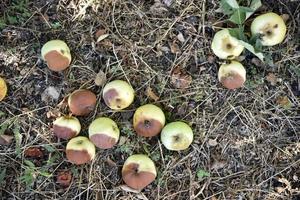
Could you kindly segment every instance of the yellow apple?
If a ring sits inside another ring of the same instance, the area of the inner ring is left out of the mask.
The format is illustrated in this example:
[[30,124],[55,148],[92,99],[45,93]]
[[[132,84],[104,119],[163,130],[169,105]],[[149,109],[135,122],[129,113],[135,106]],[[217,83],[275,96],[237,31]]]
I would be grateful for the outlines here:
[[164,146],[169,150],[178,151],[187,149],[191,144],[193,140],[193,132],[190,126],[187,124],[183,122],[177,121],[178,122],[173,122],[168,124],[162,129],[161,136],[161,140]]
[[7,93],[7,85],[4,79],[0,77],[0,101],[2,101],[6,95]]
[[276,45],[280,43],[284,40],[287,30],[286,25],[282,17],[275,13],[271,12],[269,13],[263,14],[259,16],[254,19],[251,25],[251,31],[253,35],[257,34],[261,35],[262,45],[267,46],[272,46]]
[[215,55],[222,59],[233,59],[237,57],[243,52],[244,48],[244,46],[240,44],[240,42],[236,38],[231,36],[228,29],[224,29],[219,31],[215,34],[215,35],[212,42],[211,47]]
[[87,115],[95,109],[96,103],[96,95],[92,92],[88,90],[84,89],[77,89],[79,90],[75,90],[68,98],[68,104],[69,108],[73,115],[80,116],[85,116]]

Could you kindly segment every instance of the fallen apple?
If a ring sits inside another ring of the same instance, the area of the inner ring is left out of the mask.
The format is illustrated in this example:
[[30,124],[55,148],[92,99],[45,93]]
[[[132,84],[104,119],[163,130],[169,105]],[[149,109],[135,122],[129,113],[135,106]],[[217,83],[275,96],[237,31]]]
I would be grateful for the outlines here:
[[0,77],[0,101],[2,101],[6,95],[7,93],[7,85],[4,79]]
[[138,154],[128,157],[123,166],[122,171],[122,178],[127,185],[132,188],[137,190],[141,190],[147,186],[155,180],[157,174],[155,165],[153,161],[147,156],[142,154]]
[[165,116],[162,110],[158,107],[152,104],[145,104],[147,105],[140,106],[135,112],[133,118],[133,125],[134,129],[137,133],[139,135],[147,137],[150,137],[158,135],[161,131],[165,124]]
[[169,150],[177,151],[186,149],[189,147],[193,140],[193,132],[190,126],[187,124],[183,122],[177,121],[178,122],[173,122],[168,124],[162,129],[161,136],[161,140],[164,146]]
[[84,89],[78,89],[80,90],[75,90],[68,98],[68,105],[73,115],[79,116],[83,116],[87,115],[92,111],[95,109],[96,103],[96,95],[92,92],[88,90]]
[[218,74],[218,78],[219,80],[225,88],[230,89],[234,89],[242,87],[244,83],[246,80],[246,71],[242,64],[236,61],[230,61],[230,63],[226,64],[222,64],[219,69]]
[[126,108],[133,102],[134,98],[134,91],[131,85],[126,82],[127,81],[119,80],[115,80],[106,84],[104,88],[103,89],[103,97],[105,104],[109,107],[114,110],[120,110]]
[[60,40],[51,40],[44,44],[41,50],[42,59],[46,61],[48,66],[50,70],[55,71],[61,71],[65,69],[70,65],[71,61],[71,57],[70,50],[66,43],[64,41]]
[[75,117],[71,116],[64,116],[57,118],[53,123],[53,131],[55,135],[59,138],[65,139],[69,139],[74,137],[78,135],[81,129],[81,125],[79,120]]
[[103,117],[101,117],[96,119],[90,124],[88,132],[89,132],[89,136],[90,140],[94,143],[96,147],[103,149],[106,149],[111,148],[118,142],[120,133],[119,129],[117,125],[114,121],[109,118]]
[[252,35],[254,35],[259,34],[259,35],[261,39],[262,45],[267,46],[272,46],[276,45],[280,43],[284,40],[287,30],[286,25],[282,17],[275,13],[271,12],[269,13],[263,14],[259,16],[254,19],[251,25],[251,31]]
[[78,137],[73,138],[67,143],[66,152],[66,156],[67,158],[70,162],[75,164],[78,165],[87,163],[94,159],[96,150],[94,144],[86,137],[80,136],[76,136]]
[[240,43],[235,37],[231,36],[228,29],[224,29],[220,31],[219,31],[215,34],[212,42],[211,47],[215,55],[222,59],[233,59],[237,57],[243,52],[244,48]]

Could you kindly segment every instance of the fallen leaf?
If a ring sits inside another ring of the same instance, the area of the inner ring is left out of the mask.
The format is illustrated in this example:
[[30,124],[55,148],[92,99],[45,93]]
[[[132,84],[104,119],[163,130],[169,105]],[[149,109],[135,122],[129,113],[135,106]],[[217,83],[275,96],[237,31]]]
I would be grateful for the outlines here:
[[53,110],[49,110],[46,114],[47,118],[57,118],[61,116],[61,112],[57,109],[51,109]]
[[59,96],[60,96],[60,92],[54,87],[53,86],[49,86],[41,95],[41,97],[42,101],[47,102],[49,102],[51,100],[58,100]]
[[216,161],[212,164],[211,168],[216,170],[221,169],[225,167],[226,163],[225,161]]
[[181,89],[188,88],[192,81],[192,77],[184,70],[179,67],[175,67],[171,74],[171,81],[173,85],[177,88]]
[[185,41],[185,39],[182,33],[180,31],[178,35],[177,34],[177,39],[182,43],[186,42]]
[[280,193],[279,194],[284,192],[286,189],[287,188],[281,187],[277,187],[274,189],[278,192],[276,193]]
[[155,94],[150,86],[148,88],[147,86],[146,92],[148,97],[155,101],[158,101],[159,99],[159,97]]
[[277,104],[286,109],[288,109],[292,107],[292,104],[287,96],[279,96],[276,101]]
[[256,58],[252,58],[251,61],[251,63],[255,64],[254,65],[259,67],[263,65],[263,62],[259,59],[255,57]]
[[72,179],[72,175],[70,171],[60,171],[62,172],[58,172],[60,173],[58,174],[56,182],[59,184],[64,187],[68,187],[70,184]]
[[286,22],[289,20],[290,16],[287,14],[282,14],[281,16],[285,23]]
[[106,33],[106,30],[104,29],[99,29],[95,34],[96,39],[97,39],[103,35],[107,34]]
[[274,73],[270,73],[266,76],[266,80],[273,86],[275,86],[278,81],[278,80],[275,74]]
[[101,69],[96,75],[95,79],[94,80],[95,84],[98,86],[103,86],[106,82],[107,80],[106,75]]
[[155,15],[162,15],[168,11],[168,10],[169,9],[165,8],[165,4],[161,3],[161,1],[159,0],[155,0],[155,2],[150,8],[150,12]]
[[109,36],[109,34],[106,34],[102,35],[97,38],[97,42],[99,42],[103,40]]
[[106,161],[108,164],[109,165],[112,167],[116,167],[117,165],[115,162],[108,157],[106,160]]
[[139,190],[135,190],[135,189],[128,187],[130,186],[125,185],[121,185],[120,188],[125,191],[128,192],[136,193],[136,194],[141,192]]
[[42,150],[36,147],[30,147],[26,149],[24,153],[26,157],[39,158],[43,157],[43,152],[41,151]]
[[170,48],[172,53],[174,54],[179,53],[181,53],[181,51],[178,45],[177,43],[176,45],[176,41],[171,42],[173,43],[169,43]]
[[0,145],[7,145],[11,144],[14,137],[9,135],[2,134],[1,136],[0,134]]
[[216,139],[209,139],[208,142],[209,146],[212,146],[213,147],[218,145],[218,143]]
[[208,55],[207,60],[207,62],[211,64],[215,62],[216,59],[215,56],[211,55]]

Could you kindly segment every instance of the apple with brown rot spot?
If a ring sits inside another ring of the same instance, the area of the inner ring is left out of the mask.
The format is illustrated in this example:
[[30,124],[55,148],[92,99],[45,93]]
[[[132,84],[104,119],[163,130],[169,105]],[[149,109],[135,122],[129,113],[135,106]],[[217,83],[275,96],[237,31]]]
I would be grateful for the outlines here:
[[79,165],[87,163],[91,161],[95,158],[96,148],[95,150],[95,145],[86,137],[80,136],[78,136],[73,138],[67,143],[66,150],[66,156],[69,161],[70,162],[74,164]]
[[90,124],[88,132],[89,132],[89,139],[94,143],[96,147],[103,149],[107,149],[111,148],[118,142],[120,133],[119,129],[117,125],[112,119],[104,117],[101,117],[96,119]]
[[80,90],[76,90],[71,94],[69,95],[68,100],[68,104],[69,108],[73,115],[79,116],[83,116],[87,115],[95,109],[96,103],[96,95],[92,92],[86,89],[78,89]]
[[44,44],[41,50],[41,54],[44,61],[45,60],[47,63],[48,68],[53,71],[61,71],[69,67],[69,66],[71,62],[71,55],[70,50],[68,46],[64,41],[60,40],[51,40]]
[[65,139],[69,139],[74,137],[78,135],[80,133],[81,127],[80,121],[75,117],[71,116],[62,116],[58,118],[53,122],[53,131],[55,135],[59,138]]
[[218,74],[218,78],[221,83],[225,88],[230,89],[236,89],[242,87],[244,83],[246,80],[246,71],[242,64],[236,61],[231,61],[228,63],[222,64],[219,69]]
[[135,112],[133,118],[133,125],[134,129],[137,133],[139,135],[147,137],[150,137],[158,135],[161,131],[165,124],[165,116],[163,112],[158,106],[151,104],[145,104],[147,105],[140,106]]
[[141,154],[136,154],[129,157],[128,157],[123,166],[122,171],[122,178],[127,185],[132,188],[137,190],[141,190],[143,189],[154,181],[157,175],[157,173],[156,168],[154,163],[148,156]]
[[121,110],[126,108],[133,102],[134,98],[134,91],[131,85],[125,81],[121,80],[115,80],[106,84],[104,88],[103,89],[103,98],[106,105],[110,108],[114,110]]

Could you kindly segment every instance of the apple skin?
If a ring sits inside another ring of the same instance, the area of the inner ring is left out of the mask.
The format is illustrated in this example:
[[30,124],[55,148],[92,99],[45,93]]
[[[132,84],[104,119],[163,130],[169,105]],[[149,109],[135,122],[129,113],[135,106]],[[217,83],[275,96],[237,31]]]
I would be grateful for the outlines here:
[[231,36],[228,29],[225,29],[218,31],[214,36],[211,46],[212,49],[215,55],[222,59],[233,59],[237,57],[243,52],[244,48],[236,38]]
[[236,89],[242,87],[244,83],[246,80],[246,71],[242,64],[236,61],[230,61],[230,63],[228,64],[222,64],[219,69],[218,74],[218,78],[219,80],[225,88],[230,89]]
[[84,164],[89,162],[95,158],[96,149],[93,143],[86,137],[80,136],[76,136],[78,137],[73,138],[67,143],[66,150],[66,156],[69,161],[74,164],[79,165]]
[[126,108],[133,102],[134,98],[134,90],[131,85],[126,82],[127,81],[119,80],[115,80],[106,84],[104,88],[103,89],[103,98],[106,105],[110,108],[114,110],[121,110]]
[[141,154],[136,154],[129,157],[128,157],[123,166],[122,171],[122,178],[127,185],[132,188],[137,190],[141,190],[147,186],[154,181],[157,175],[156,168],[154,163],[148,156]]
[[0,101],[2,101],[6,95],[7,93],[7,85],[4,79],[0,77]]
[[159,107],[152,104],[145,104],[147,105],[140,106],[135,112],[133,118],[133,125],[134,129],[137,133],[139,135],[146,137],[152,137],[158,135],[161,131],[165,124],[165,116],[163,112]]
[[53,131],[55,135],[59,138],[65,139],[69,139],[74,137],[78,135],[80,133],[81,127],[80,121],[75,117],[71,116],[64,116],[57,118],[53,123]]
[[68,98],[68,104],[69,108],[73,115],[80,116],[85,116],[87,115],[95,109],[96,103],[96,95],[92,92],[88,90],[84,89],[78,89],[80,90],[75,90]]
[[286,25],[282,17],[275,13],[272,12],[260,15],[254,19],[251,25],[251,31],[252,35],[260,34],[261,38],[262,45],[265,46],[273,46],[278,44],[282,42],[284,39],[286,35],[287,30]]
[[120,133],[119,129],[117,125],[114,121],[109,118],[103,117],[101,117],[96,119],[90,124],[88,132],[89,132],[89,136],[90,140],[94,143],[96,147],[103,149],[107,149],[111,148],[118,142]]
[[61,71],[69,67],[72,58],[71,57],[70,49],[69,48],[65,42],[61,40],[51,40],[44,44],[41,50],[42,59],[46,61],[48,66],[50,70],[55,71]]
[[161,136],[161,140],[163,144],[168,150],[177,151],[184,150],[188,148],[192,142],[193,140],[193,131],[189,125],[183,122],[179,121],[175,122],[173,122],[168,124],[162,129]]

